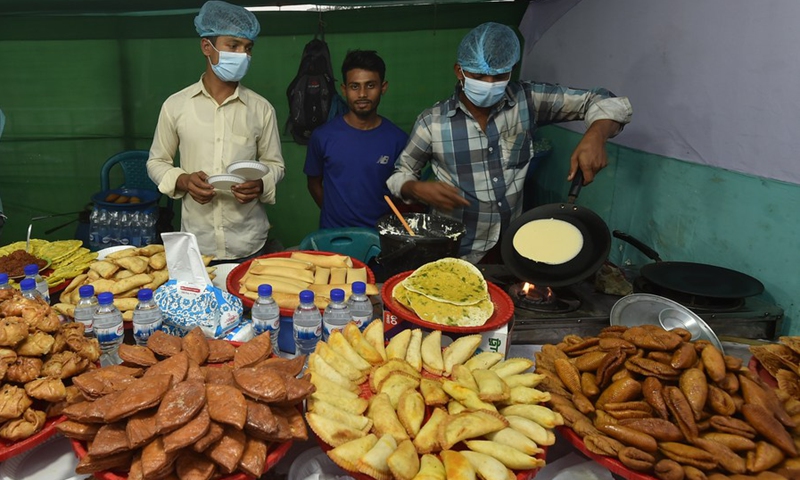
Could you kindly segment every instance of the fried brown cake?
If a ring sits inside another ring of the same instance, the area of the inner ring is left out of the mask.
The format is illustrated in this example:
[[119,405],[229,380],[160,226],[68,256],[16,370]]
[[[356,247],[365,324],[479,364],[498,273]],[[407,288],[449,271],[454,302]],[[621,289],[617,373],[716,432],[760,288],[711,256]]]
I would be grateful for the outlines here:
[[254,438],[248,438],[246,442],[243,454],[239,462],[239,468],[246,473],[258,479],[263,474],[267,456],[267,445],[264,441]]
[[196,327],[181,339],[181,344],[182,350],[186,352],[190,359],[199,365],[205,363],[209,356],[210,351],[207,339],[206,339],[205,335],[200,327]]
[[144,374],[145,377],[150,376],[168,374],[174,378],[174,384],[181,382],[185,379],[188,369],[189,358],[185,352],[180,352],[150,367]]
[[122,343],[119,347],[118,353],[121,359],[128,364],[137,366],[148,367],[156,364],[158,360],[152,350],[144,346],[123,344]]
[[104,418],[106,422],[113,422],[159,404],[173,384],[171,375],[151,375],[146,375],[130,384],[128,388],[121,392],[120,398],[106,409],[104,413]]
[[236,352],[236,348],[228,342],[224,340],[214,339],[208,339],[209,354],[207,360],[210,363],[220,363],[227,362],[233,359]]
[[167,392],[160,404],[156,418],[156,423],[159,434],[164,434],[172,431],[182,426],[191,420],[206,404],[206,387],[202,382],[196,381],[183,381]]
[[201,439],[209,430],[211,422],[207,407],[205,407],[190,421],[185,425],[174,431],[164,436],[164,447],[166,452],[172,452],[191,445]]
[[241,391],[234,387],[226,385],[206,385],[206,396],[210,418],[217,422],[232,425],[240,430],[243,429],[247,418],[247,406],[244,396]]
[[243,454],[246,441],[246,435],[240,430],[228,426],[220,439],[205,451],[205,454],[212,459],[218,464],[224,473],[231,473],[236,469]]
[[180,338],[167,334],[163,331],[157,330],[148,338],[147,347],[157,354],[164,357],[170,357],[181,352],[181,342]]
[[252,398],[266,403],[281,402],[286,400],[286,385],[285,374],[279,371],[268,368],[254,368],[239,368],[234,371],[234,378],[239,386],[245,394]]
[[130,450],[130,446],[126,434],[126,426],[125,422],[118,422],[104,425],[98,429],[97,434],[88,449],[88,453],[97,458],[107,457],[106,456],[125,451]]
[[267,439],[278,431],[278,421],[275,416],[271,411],[270,407],[265,404],[247,399],[247,414],[245,430],[248,435],[263,439]]
[[267,358],[272,353],[272,349],[269,332],[264,332],[238,347],[234,356],[234,364],[236,368],[241,368],[253,365]]

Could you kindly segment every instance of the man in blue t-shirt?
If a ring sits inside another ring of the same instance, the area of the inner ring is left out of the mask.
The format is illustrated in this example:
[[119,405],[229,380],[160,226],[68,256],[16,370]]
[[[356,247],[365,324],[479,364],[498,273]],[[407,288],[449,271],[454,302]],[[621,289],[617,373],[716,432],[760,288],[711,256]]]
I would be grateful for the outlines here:
[[356,227],[366,227],[375,228],[377,221],[391,210],[382,197],[390,194],[385,182],[393,172],[395,161],[407,143],[407,134],[387,119],[377,114],[381,98],[388,88],[388,83],[385,79],[385,63],[375,51],[355,50],[348,52],[342,66],[343,83],[341,87],[349,108],[348,112],[315,129],[309,141],[304,171],[307,176],[308,189],[321,211],[319,228]]

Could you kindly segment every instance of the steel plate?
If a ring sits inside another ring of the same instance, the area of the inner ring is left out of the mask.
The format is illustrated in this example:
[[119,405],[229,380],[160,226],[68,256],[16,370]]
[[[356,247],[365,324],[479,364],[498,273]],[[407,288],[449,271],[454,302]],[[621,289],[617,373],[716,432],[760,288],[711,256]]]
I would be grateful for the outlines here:
[[689,309],[679,303],[665,297],[644,293],[635,293],[623,297],[615,303],[610,312],[610,325],[621,325],[629,327],[641,325],[660,325],[659,314],[662,310],[669,308],[681,311],[696,321],[700,328],[700,336],[691,340],[706,340],[710,342],[718,349],[724,353],[722,345],[714,332],[703,319]]

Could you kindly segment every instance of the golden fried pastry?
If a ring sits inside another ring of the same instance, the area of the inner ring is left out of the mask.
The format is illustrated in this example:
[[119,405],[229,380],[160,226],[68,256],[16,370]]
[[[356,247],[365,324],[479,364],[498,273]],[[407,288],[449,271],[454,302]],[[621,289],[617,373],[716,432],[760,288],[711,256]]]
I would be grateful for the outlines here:
[[131,449],[136,449],[150,442],[157,434],[156,415],[157,411],[156,408],[139,412],[129,418],[125,430],[126,436]]
[[358,471],[363,473],[377,480],[391,480],[392,475],[388,465],[388,458],[397,448],[397,443],[392,435],[387,434],[380,437],[370,450],[359,458],[356,465]]
[[[387,360],[396,359],[400,359],[405,360],[408,347],[411,337],[411,329],[405,329],[394,335],[389,341],[385,348],[385,351],[387,356]],[[440,344],[439,349],[441,356],[441,346]]]
[[381,353],[367,340],[354,322],[349,322],[342,331],[344,337],[357,353],[368,362],[373,365],[379,365],[383,363],[387,360],[384,356],[385,352]]
[[396,409],[401,395],[408,390],[415,390],[419,384],[419,379],[401,371],[392,371],[381,383],[378,389],[378,393],[385,393],[389,398],[392,407]]
[[358,460],[374,447],[378,440],[377,435],[370,434],[365,436],[343,443],[328,452],[329,457],[338,465],[345,470],[357,471],[357,466]]
[[721,468],[726,471],[735,474],[744,474],[746,470],[746,466],[745,459],[740,456],[723,444],[704,438],[696,438],[693,444],[702,449],[713,454],[716,458]]
[[701,358],[704,369],[709,378],[715,382],[720,382],[725,376],[727,370],[723,354],[712,345],[706,345],[700,353]]
[[21,417],[7,422],[0,427],[0,438],[14,442],[20,440],[27,438],[40,431],[44,428],[44,424],[46,420],[46,416],[44,412],[29,408],[23,413]]
[[359,429],[354,428],[329,418],[320,415],[314,412],[306,413],[306,419],[309,425],[316,435],[326,443],[335,447],[356,439],[363,437],[367,434]]
[[181,352],[181,339],[177,337],[168,334],[160,330],[157,330],[148,338],[147,347],[157,354],[164,357],[170,357]]
[[154,365],[159,362],[152,350],[144,346],[132,345],[122,343],[119,347],[118,353],[121,359],[125,362],[132,365],[147,367]]
[[366,375],[343,357],[336,352],[324,342],[318,342],[314,352],[339,373],[355,384],[360,384],[366,380]]
[[630,418],[620,420],[619,424],[650,435],[658,441],[668,441],[677,442],[682,441],[684,437],[680,429],[673,422],[659,418]]
[[208,363],[222,363],[232,360],[236,352],[236,348],[231,344],[225,340],[213,339],[208,339],[208,343],[209,353],[207,359]]
[[623,333],[622,338],[640,348],[659,351],[673,351],[684,341],[681,337],[675,333],[660,328],[656,329],[646,328],[646,326],[638,326],[629,328]]
[[514,448],[494,442],[485,440],[469,440],[465,442],[468,448],[471,450],[488,455],[496,459],[502,463],[508,468],[514,470],[528,470],[544,466],[544,461],[525,454]]
[[534,421],[526,418],[514,415],[509,415],[504,417],[508,423],[508,426],[518,431],[537,443],[537,445],[553,445],[555,442],[555,437],[552,431],[546,429]]
[[[511,390],[505,382],[499,377],[495,371],[480,369],[475,369],[472,372],[478,386],[480,399],[489,402],[503,402],[509,399],[511,395]],[[518,392],[529,387],[516,387]]]
[[96,362],[99,360],[101,353],[99,342],[96,338],[87,338],[81,335],[67,335],[66,340],[67,346],[81,357],[90,362]]
[[145,377],[150,376],[167,374],[173,376],[173,384],[177,384],[181,382],[185,379],[188,370],[189,360],[188,355],[184,352],[178,352],[166,359],[161,361],[154,365],[149,367],[144,374]]
[[459,452],[451,450],[443,450],[440,454],[448,479],[459,480],[474,480],[478,477],[475,470],[465,456],[464,456]]
[[308,372],[318,374],[348,390],[356,391],[358,388],[357,384],[348,379],[348,378],[340,373],[326,361],[315,353],[312,353],[308,358]]
[[439,381],[423,377],[420,381],[420,390],[423,396],[426,405],[443,405],[447,404],[449,398],[446,392],[443,390],[442,385]]
[[385,349],[385,335],[383,322],[379,320],[377,321],[371,321],[363,331],[363,337],[373,348],[379,355],[384,362],[388,359]]
[[420,459],[420,468],[418,473],[414,478],[414,480],[446,480],[446,474],[444,466],[440,460],[436,456],[429,454],[424,454]]
[[[356,351],[343,335],[342,332],[337,330],[331,333],[327,343],[332,349],[338,353],[359,370],[364,371],[369,370],[372,365],[359,355]],[[389,353],[388,346],[386,352],[388,357]]]
[[34,380],[25,384],[24,388],[26,392],[30,397],[51,402],[58,402],[66,398],[66,388],[63,382],[59,378],[43,377]]
[[206,404],[206,389],[204,383],[197,381],[185,381],[170,389],[164,396],[159,406],[156,418],[156,422],[158,433],[163,435],[176,429],[184,425],[192,419]]
[[493,371],[502,378],[506,377],[506,376],[519,374],[524,372],[534,365],[530,359],[524,358],[511,358],[499,362],[489,369]]
[[305,364],[306,355],[300,355],[289,359],[281,357],[271,357],[261,361],[253,366],[257,368],[270,368],[284,373],[289,376],[296,377],[301,373]]
[[222,365],[218,367],[200,367],[206,384],[213,384],[235,386],[236,384],[233,375],[233,367],[229,365]]
[[92,370],[77,376],[72,379],[73,384],[79,389],[86,398],[91,399],[95,399],[114,392],[123,390],[129,386],[136,378],[129,374],[123,373],[116,369],[106,367],[104,368]]
[[370,375],[369,381],[371,390],[376,393],[377,393],[382,382],[394,371],[401,371],[416,379],[422,378],[419,372],[407,362],[403,359],[391,359],[382,365],[374,369]]
[[450,375],[452,369],[455,364],[462,364],[468,360],[475,352],[480,344],[482,339],[480,334],[463,336],[457,339],[446,348],[443,353],[444,375]]
[[[338,422],[353,428],[361,430],[365,433],[369,432],[373,424],[370,419],[362,415],[356,415],[346,411],[333,404],[323,401],[309,399],[308,411],[312,411],[320,415]],[[423,411],[424,413],[424,404]]]
[[8,346],[13,347],[22,342],[27,338],[29,329],[28,324],[24,322],[21,318],[15,317],[8,317],[0,319],[0,346]]
[[236,368],[249,367],[267,358],[272,352],[272,347],[268,331],[257,336],[238,347],[234,356],[234,364]]
[[223,435],[225,430],[223,426],[215,422],[211,421],[208,432],[196,442],[192,445],[192,449],[197,452],[202,452],[220,439]]
[[142,470],[144,478],[161,478],[165,476],[173,470],[175,461],[177,458],[177,452],[168,453],[164,451],[163,442],[163,437],[157,437],[142,449],[141,456]]
[[268,368],[257,368],[249,367],[234,369],[234,378],[237,384],[245,394],[254,399],[268,403],[273,402],[278,402],[286,400],[287,395],[286,382],[284,374],[276,370]]
[[205,335],[200,327],[195,327],[185,336],[181,338],[181,344],[182,350],[186,352],[190,359],[199,365],[205,363],[208,358],[210,352],[208,342]]
[[519,405],[512,405],[501,409],[500,413],[507,416],[510,415],[520,416],[533,421],[546,428],[552,428],[564,424],[564,419],[559,413],[555,412],[549,408],[540,405],[528,404],[521,404]]
[[225,385],[206,385],[206,398],[209,414],[212,420],[219,423],[232,425],[240,430],[243,429],[247,419],[247,405],[244,396],[241,391],[234,387]]
[[56,425],[56,430],[66,437],[86,441],[94,439],[96,434],[101,427],[99,424],[95,424],[83,423],[70,420],[66,420]]
[[543,452],[543,450],[532,440],[523,434],[511,428],[504,428],[504,429],[485,435],[486,439],[515,448],[528,455],[535,455]]
[[384,393],[380,393],[371,398],[368,410],[367,415],[373,422],[373,431],[377,434],[381,436],[388,434],[392,435],[398,443],[408,438],[408,434],[399,419],[388,395]]
[[460,413],[456,415],[450,415],[442,424],[438,430],[438,443],[442,449],[447,450],[451,448],[456,444],[463,440],[477,437],[501,430],[509,426],[509,421],[497,412],[479,410],[477,411]]
[[90,474],[101,471],[112,470],[123,468],[128,468],[131,463],[133,456],[132,452],[128,451],[100,458],[96,458],[88,454],[83,456],[76,465],[75,472],[79,474]]
[[43,363],[41,359],[32,357],[27,357],[19,356],[14,363],[10,364],[6,372],[6,380],[12,382],[23,384],[31,381],[39,377],[42,372]]
[[458,452],[466,458],[477,473],[479,477],[485,480],[514,480],[517,476],[498,460],[488,455],[468,450]]
[[106,422],[113,422],[131,415],[142,410],[158,405],[173,385],[172,377],[168,375],[146,375],[130,384],[128,388],[123,391],[117,393],[121,394],[117,401],[107,407],[104,413],[104,418]]
[[465,387],[478,392],[479,388],[474,376],[473,377],[472,371],[462,364],[458,364],[453,366],[450,378],[451,380],[456,382]]
[[49,353],[55,341],[54,337],[44,332],[36,332],[31,334],[30,334],[21,342],[15,348],[17,355],[36,357],[42,356]]
[[706,471],[714,470],[718,463],[714,455],[699,448],[686,444],[674,442],[663,442],[658,445],[660,451],[664,456],[681,464],[691,466]]
[[423,362],[421,352],[422,333],[421,329],[412,329],[408,346],[406,350],[406,355],[405,360],[417,371],[421,371],[423,367]]
[[8,384],[4,384],[0,389],[0,419],[11,419],[18,418],[32,405],[32,401],[23,388],[18,387]]
[[239,468],[246,473],[254,478],[258,478],[263,474],[267,456],[268,447],[264,441],[254,438],[247,438],[243,454],[239,462]]
[[435,408],[427,422],[422,427],[413,441],[418,453],[429,453],[439,451],[441,448],[439,444],[438,430],[440,425],[446,421],[449,417],[448,413],[444,410],[440,408]]
[[216,462],[224,473],[230,473],[234,471],[238,465],[243,455],[246,441],[246,436],[241,430],[230,427],[226,427],[221,438],[207,449],[205,454]]
[[420,393],[414,389],[409,389],[402,393],[399,398],[396,411],[400,422],[406,430],[409,436],[413,439],[418,434],[425,416],[425,401]]
[[418,473],[420,465],[419,458],[413,443],[409,440],[405,440],[399,444],[395,451],[391,453],[387,460],[387,464],[394,478],[401,480],[410,480]]
[[760,405],[754,404],[746,404],[741,407],[741,412],[749,424],[760,434],[781,450],[791,457],[797,456],[797,448],[791,436],[782,425],[769,410]]
[[106,424],[99,428],[95,437],[88,447],[88,453],[93,456],[98,458],[125,451],[130,450],[130,446],[126,434],[126,426],[124,422],[119,422],[111,424]]
[[[175,470],[180,480],[211,480],[216,472],[216,466],[213,461],[202,455],[190,452],[180,454],[175,465]],[[129,475],[129,480],[131,480]]]
[[457,383],[450,380],[442,380],[442,389],[451,397],[462,404],[469,409],[496,411],[496,407],[491,403],[485,402],[479,398],[478,393],[468,388],[462,386]]

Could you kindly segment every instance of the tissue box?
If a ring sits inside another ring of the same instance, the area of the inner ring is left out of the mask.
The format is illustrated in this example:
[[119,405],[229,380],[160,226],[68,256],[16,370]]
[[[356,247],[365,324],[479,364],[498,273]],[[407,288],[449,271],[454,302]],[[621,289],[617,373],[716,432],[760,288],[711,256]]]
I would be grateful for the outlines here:
[[[502,354],[504,358],[507,354],[511,338],[510,333],[513,320],[496,329],[482,332],[477,332],[483,337],[476,353],[487,351],[497,352]],[[387,309],[383,314],[385,337],[387,341],[403,330],[419,328],[423,331],[423,335],[431,332],[431,329],[409,322],[399,318]],[[442,346],[444,347],[448,345],[458,338],[469,335],[442,331]]]
[[162,312],[164,319],[163,330],[174,335],[183,336],[197,326],[201,327],[207,337],[222,338],[239,324],[243,309],[240,299],[212,285],[201,285],[178,281],[173,279],[158,288],[154,294],[154,298]]

